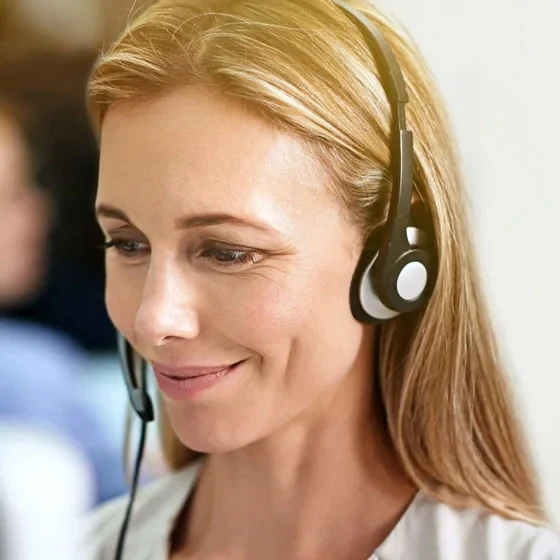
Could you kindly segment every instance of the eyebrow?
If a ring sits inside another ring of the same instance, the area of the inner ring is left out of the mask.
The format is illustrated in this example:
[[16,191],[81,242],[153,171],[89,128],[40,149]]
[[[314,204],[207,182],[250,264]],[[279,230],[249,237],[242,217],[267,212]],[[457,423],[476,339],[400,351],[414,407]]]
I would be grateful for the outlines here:
[[[226,213],[220,212],[211,212],[181,216],[175,220],[175,227],[180,230],[219,225],[224,224],[228,224],[246,227],[250,227],[267,233],[274,232],[273,228],[261,222],[246,219]],[[96,214],[97,218],[101,217],[118,219],[134,225],[125,212],[111,205],[105,204],[99,204],[96,208]]]

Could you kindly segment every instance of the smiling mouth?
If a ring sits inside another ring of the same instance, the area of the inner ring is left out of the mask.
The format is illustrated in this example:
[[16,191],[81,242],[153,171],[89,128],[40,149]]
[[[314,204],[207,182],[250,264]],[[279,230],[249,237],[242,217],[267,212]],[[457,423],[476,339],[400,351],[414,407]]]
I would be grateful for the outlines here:
[[167,374],[164,372],[159,372],[163,375],[173,380],[179,381],[189,379],[195,379],[203,377],[214,375],[218,375],[222,374],[226,372],[238,364],[233,364],[223,368],[210,371],[206,373],[199,373],[186,376],[180,376]]
[[239,366],[247,360],[242,360],[227,366],[223,366],[203,368],[171,368],[159,369],[154,366],[154,372],[159,389],[168,397],[172,399],[187,399],[196,398],[214,386],[237,372]]
[[159,366],[156,364],[153,365],[155,371],[159,374],[171,380],[178,381],[209,376],[219,376],[224,374],[231,370],[246,360],[242,360],[232,364],[213,367],[190,367],[180,368]]

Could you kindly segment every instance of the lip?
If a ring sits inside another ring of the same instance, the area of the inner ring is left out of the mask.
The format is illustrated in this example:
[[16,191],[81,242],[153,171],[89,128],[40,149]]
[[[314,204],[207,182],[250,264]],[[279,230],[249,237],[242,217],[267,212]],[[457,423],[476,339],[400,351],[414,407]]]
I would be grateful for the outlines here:
[[153,369],[156,381],[161,392],[172,399],[187,399],[195,397],[228,378],[239,369],[239,366],[243,364],[245,360],[228,365],[204,367],[200,366],[192,367],[177,367],[161,366],[157,364],[152,364]]
[[234,366],[239,362],[227,364],[211,366],[169,366],[162,364],[152,362],[153,369],[166,376],[174,378],[188,378],[201,376],[220,372]]

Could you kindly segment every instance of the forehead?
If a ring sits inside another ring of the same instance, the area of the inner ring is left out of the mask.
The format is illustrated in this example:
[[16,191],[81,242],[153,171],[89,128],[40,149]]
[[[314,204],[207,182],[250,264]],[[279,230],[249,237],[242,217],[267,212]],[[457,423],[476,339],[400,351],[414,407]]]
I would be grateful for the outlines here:
[[194,210],[198,211],[233,210],[248,212],[267,204],[310,212],[312,205],[320,208],[335,202],[327,187],[328,179],[326,171],[313,156],[300,139],[278,129],[236,101],[204,88],[186,87],[151,100],[114,106],[108,113],[102,128],[100,173],[98,199],[133,210],[134,206],[147,206],[154,211]]

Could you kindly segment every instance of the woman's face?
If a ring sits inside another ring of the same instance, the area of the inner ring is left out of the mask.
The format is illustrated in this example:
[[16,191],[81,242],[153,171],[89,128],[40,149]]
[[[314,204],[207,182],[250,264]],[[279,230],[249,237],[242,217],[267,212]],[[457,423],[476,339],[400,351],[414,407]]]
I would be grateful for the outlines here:
[[106,301],[113,323],[143,357],[153,363],[166,411],[179,438],[187,447],[206,452],[228,451],[256,441],[292,422],[327,409],[351,377],[368,373],[355,371],[370,347],[369,332],[351,316],[348,287],[361,251],[360,235],[346,220],[339,204],[327,187],[327,175],[297,139],[275,129],[236,102],[205,89],[189,87],[153,100],[112,107],[103,125],[97,213],[106,238],[118,243],[107,251]]

